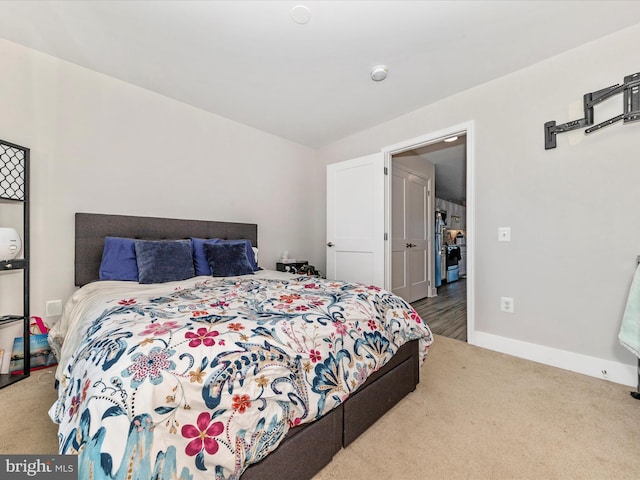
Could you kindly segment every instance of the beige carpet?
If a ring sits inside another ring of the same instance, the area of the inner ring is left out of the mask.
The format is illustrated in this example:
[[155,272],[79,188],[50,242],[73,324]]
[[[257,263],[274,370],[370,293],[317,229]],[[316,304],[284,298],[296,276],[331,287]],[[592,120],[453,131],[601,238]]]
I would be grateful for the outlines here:
[[[529,479],[640,479],[640,402],[629,395],[631,388],[545,366],[471,346],[458,341],[436,336],[430,355],[423,367],[418,388],[346,449],[342,450],[314,480],[330,480]],[[57,450],[56,430],[46,413],[55,398],[51,374],[46,371],[35,371],[30,378],[0,391],[0,453],[47,454]]]
[[58,452],[57,431],[57,425],[52,422],[48,415],[48,410],[58,397],[54,385],[54,373],[52,369],[45,369],[32,372],[30,377],[0,390],[0,426],[2,434],[0,438],[0,454],[54,454]]

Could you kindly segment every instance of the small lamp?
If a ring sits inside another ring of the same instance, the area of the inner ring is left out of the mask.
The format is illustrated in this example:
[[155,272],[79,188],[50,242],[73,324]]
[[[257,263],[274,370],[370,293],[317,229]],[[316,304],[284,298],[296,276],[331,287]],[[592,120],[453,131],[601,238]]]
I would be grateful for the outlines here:
[[0,260],[12,260],[17,256],[21,249],[21,239],[15,228],[0,227]]

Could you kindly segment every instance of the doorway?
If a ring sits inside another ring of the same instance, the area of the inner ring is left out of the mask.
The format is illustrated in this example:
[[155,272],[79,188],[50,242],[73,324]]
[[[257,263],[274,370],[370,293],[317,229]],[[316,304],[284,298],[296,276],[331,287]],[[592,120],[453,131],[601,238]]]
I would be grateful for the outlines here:
[[[427,219],[431,237],[430,254],[426,256],[430,287],[423,299],[403,296],[429,324],[434,333],[473,343],[474,339],[473,266],[473,175],[473,124],[469,123],[431,134],[383,149],[389,169],[392,173],[395,165],[407,170],[407,158],[412,173],[420,175],[422,161],[428,173],[430,163],[435,168],[435,176],[429,197],[430,203]],[[387,180],[387,231],[393,231],[398,208],[393,204],[399,197],[394,191],[394,178],[391,174]],[[398,285],[398,269],[393,263],[406,256],[399,255],[392,241],[387,256],[387,286]],[[437,242],[436,211],[442,212],[446,217],[440,243]]]

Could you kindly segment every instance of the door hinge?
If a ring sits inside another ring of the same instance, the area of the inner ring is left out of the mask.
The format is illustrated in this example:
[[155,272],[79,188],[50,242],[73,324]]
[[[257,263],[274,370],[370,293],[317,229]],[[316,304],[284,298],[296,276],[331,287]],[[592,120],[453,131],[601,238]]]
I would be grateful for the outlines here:
[[386,231],[384,234],[384,240],[387,241],[388,239],[388,234]]
[[384,167],[384,175],[388,175],[388,168],[386,167]]

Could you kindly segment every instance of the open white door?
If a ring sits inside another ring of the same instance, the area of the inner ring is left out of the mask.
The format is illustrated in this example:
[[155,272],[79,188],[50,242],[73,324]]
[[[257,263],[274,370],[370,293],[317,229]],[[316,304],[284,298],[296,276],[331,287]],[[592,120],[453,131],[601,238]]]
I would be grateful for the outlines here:
[[384,260],[384,219],[385,210],[384,199],[384,156],[382,152],[334,164],[327,165],[327,278],[374,285],[384,288],[385,273]]

